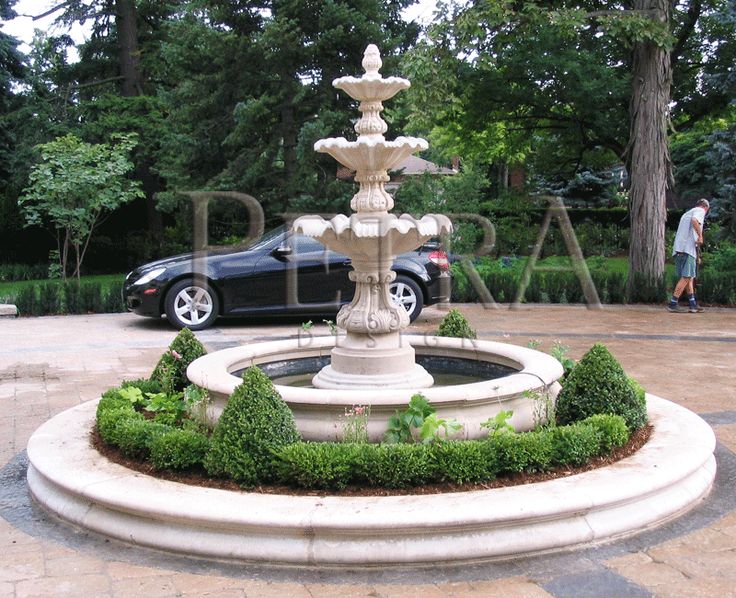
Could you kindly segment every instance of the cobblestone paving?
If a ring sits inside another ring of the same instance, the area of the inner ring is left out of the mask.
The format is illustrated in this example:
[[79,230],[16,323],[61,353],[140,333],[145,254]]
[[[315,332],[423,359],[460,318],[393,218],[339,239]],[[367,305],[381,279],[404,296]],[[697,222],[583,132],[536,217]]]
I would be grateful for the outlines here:
[[[360,570],[349,572],[316,572],[299,569],[278,569],[200,561],[127,546],[65,526],[43,514],[28,498],[24,481],[26,441],[39,424],[67,408],[95,398],[122,379],[146,376],[176,333],[164,323],[125,314],[0,320],[0,527],[0,598],[35,596],[147,596],[259,596],[298,597],[335,596],[413,597],[468,596],[540,597],[699,596],[736,597],[736,335],[736,310],[711,310],[703,314],[668,314],[663,308],[611,307],[596,312],[579,306],[525,306],[518,310],[459,306],[482,338],[525,345],[534,338],[542,342],[540,350],[549,350],[555,340],[569,346],[571,356],[578,359],[595,341],[604,341],[625,368],[651,392],[674,401],[702,415],[714,428],[718,441],[718,479],[709,499],[681,519],[631,538],[578,551],[459,567],[438,566],[420,570]],[[299,320],[228,322],[197,335],[210,349],[298,334]],[[435,331],[444,311],[428,308],[413,327],[414,333]],[[317,325],[316,335],[329,332]]]

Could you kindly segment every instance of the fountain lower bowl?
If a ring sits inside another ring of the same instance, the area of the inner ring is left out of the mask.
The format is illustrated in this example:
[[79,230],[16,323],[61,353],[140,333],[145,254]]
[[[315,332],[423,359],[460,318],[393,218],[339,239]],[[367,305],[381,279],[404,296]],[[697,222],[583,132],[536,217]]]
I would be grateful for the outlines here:
[[[513,415],[509,421],[517,431],[530,430],[545,418],[547,408],[559,391],[558,379],[562,376],[562,368],[557,360],[539,351],[497,342],[428,336],[407,336],[401,338],[414,348],[420,362],[455,361],[459,370],[468,367],[467,363],[478,362],[477,368],[487,373],[495,366],[513,373],[463,384],[454,384],[417,389],[402,389],[378,388],[374,390],[317,389],[275,383],[276,389],[293,412],[299,430],[305,440],[323,441],[338,440],[341,434],[345,411],[356,405],[371,405],[368,433],[371,441],[380,441],[388,426],[388,420],[398,409],[404,409],[415,392],[421,392],[437,411],[439,417],[458,420],[463,426],[462,438],[481,438],[488,432],[480,425],[502,411],[512,411]],[[229,398],[241,381],[237,372],[254,365],[273,371],[275,364],[296,364],[303,360],[327,360],[336,342],[335,336],[315,337],[306,335],[295,339],[252,344],[214,352],[196,360],[188,367],[187,374],[192,382],[209,390],[212,402],[207,412],[207,423],[213,425],[219,418]],[[529,396],[539,396],[538,401]]]

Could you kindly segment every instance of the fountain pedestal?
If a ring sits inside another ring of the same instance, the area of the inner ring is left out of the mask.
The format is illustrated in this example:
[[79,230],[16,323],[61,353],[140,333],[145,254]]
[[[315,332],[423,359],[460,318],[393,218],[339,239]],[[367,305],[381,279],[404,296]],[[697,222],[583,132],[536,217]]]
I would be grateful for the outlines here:
[[345,138],[323,139],[315,144],[315,151],[328,153],[344,165],[356,171],[355,180],[361,185],[351,202],[351,208],[357,212],[349,217],[341,215],[327,221],[317,216],[305,216],[295,221],[293,230],[315,238],[332,250],[350,256],[354,270],[349,277],[357,284],[353,302],[342,308],[337,317],[337,326],[346,331],[331,353],[332,362],[314,377],[313,385],[318,388],[344,389],[378,388],[419,389],[433,386],[432,376],[415,362],[414,349],[401,338],[401,331],[409,325],[409,318],[403,308],[392,301],[388,288],[395,275],[391,268],[396,255],[415,249],[434,236],[448,234],[452,228],[449,219],[440,215],[425,216],[419,220],[407,215],[399,217],[389,213],[395,203],[384,187],[389,180],[388,171],[412,153],[429,147],[425,139],[402,137],[387,142],[383,135],[388,127],[380,116],[383,102],[410,85],[408,80],[395,77],[383,78],[378,72],[382,64],[376,46],[368,45],[363,60],[364,74],[361,78],[343,77],[332,83],[360,102],[361,119],[354,125],[359,139],[349,142]]

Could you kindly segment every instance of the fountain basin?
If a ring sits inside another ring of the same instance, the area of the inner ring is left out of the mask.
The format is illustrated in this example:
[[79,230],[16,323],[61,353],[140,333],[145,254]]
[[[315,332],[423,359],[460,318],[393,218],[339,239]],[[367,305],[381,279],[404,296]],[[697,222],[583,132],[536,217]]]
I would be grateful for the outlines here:
[[640,532],[666,522],[698,505],[711,489],[715,475],[715,436],[707,423],[687,409],[652,395],[647,395],[649,418],[654,427],[650,441],[634,455],[606,467],[545,482],[487,490],[426,495],[352,497],[260,494],[190,486],[147,476],[106,460],[89,443],[89,433],[94,421],[97,401],[90,401],[59,414],[39,427],[28,442],[28,483],[32,495],[41,507],[67,522],[129,543],[192,556],[247,562],[318,567],[357,567],[418,564],[428,566],[499,559],[594,544]]
[[[509,423],[518,431],[530,430],[544,418],[548,400],[553,401],[559,390],[558,380],[563,372],[561,364],[550,356],[535,350],[496,342],[429,336],[407,336],[400,337],[413,348],[420,361],[445,358],[494,364],[511,369],[513,373],[477,382],[413,389],[394,389],[378,387],[372,390],[320,389],[275,384],[276,389],[293,412],[299,430],[305,440],[326,441],[338,439],[342,432],[342,420],[346,410],[357,405],[371,405],[371,415],[368,425],[369,438],[375,442],[380,441],[388,427],[388,420],[396,410],[405,409],[414,392],[421,392],[437,411],[439,417],[458,420],[463,425],[462,438],[480,438],[488,433],[480,424],[504,410],[514,411]],[[195,360],[188,368],[187,375],[192,382],[209,390],[212,401],[207,413],[208,423],[212,424],[218,419],[228,400],[241,380],[235,373],[253,365],[267,368],[271,363],[328,358],[336,343],[336,337],[303,336],[295,339],[246,345],[214,352]],[[529,399],[529,393],[539,393],[540,400]]]

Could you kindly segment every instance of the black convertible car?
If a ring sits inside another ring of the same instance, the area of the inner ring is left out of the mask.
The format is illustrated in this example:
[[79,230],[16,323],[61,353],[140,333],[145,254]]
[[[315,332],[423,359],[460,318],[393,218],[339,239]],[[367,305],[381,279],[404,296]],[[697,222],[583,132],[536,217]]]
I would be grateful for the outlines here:
[[[328,250],[315,239],[290,233],[282,227],[265,235],[244,250],[201,254],[186,254],[149,263],[134,270],[127,275],[123,291],[127,309],[139,315],[160,318],[163,313],[175,327],[198,330],[211,326],[218,316],[289,314],[311,315],[336,313],[340,306],[351,301],[354,293],[354,284],[348,277],[351,266],[347,256]],[[391,297],[406,309],[412,322],[418,316],[423,307],[447,299],[450,292],[448,255],[435,243],[429,243],[414,251],[396,257],[393,268],[397,276],[390,286]]]

